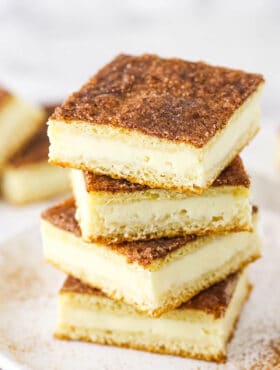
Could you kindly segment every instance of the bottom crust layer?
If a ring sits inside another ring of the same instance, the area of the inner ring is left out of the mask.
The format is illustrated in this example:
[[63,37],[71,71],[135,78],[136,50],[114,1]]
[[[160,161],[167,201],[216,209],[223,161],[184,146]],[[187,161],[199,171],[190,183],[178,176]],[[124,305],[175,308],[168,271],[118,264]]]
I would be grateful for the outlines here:
[[[222,352],[222,351],[214,354],[198,353],[183,350],[179,350],[175,351],[170,348],[158,346],[147,346],[143,343],[144,344],[139,344],[131,342],[124,342],[116,340],[113,335],[102,333],[93,332],[89,333],[85,331],[75,328],[67,327],[68,333],[62,333],[58,332],[54,333],[55,338],[62,340],[77,340],[97,344],[115,346],[123,348],[130,349],[138,350],[165,355],[172,355],[189,358],[208,361],[213,361],[219,363],[225,363],[227,358],[226,353]],[[232,338],[234,330],[234,328],[231,335]]]
[[[182,230],[179,231],[170,229],[163,232],[158,232],[147,234],[143,236],[139,237],[140,234],[135,234],[126,238],[124,238],[123,234],[118,234],[94,237],[85,238],[83,239],[91,243],[104,243],[104,244],[108,242],[113,243],[132,242],[136,240],[144,240],[165,238],[182,237],[189,234]],[[241,225],[237,222],[227,226],[220,226],[215,228],[209,229],[206,228],[190,233],[199,236],[209,236],[214,235],[225,234],[235,232],[241,232],[245,231],[252,232],[253,230],[252,226],[249,223]]]
[[[229,322],[227,318],[234,306],[230,305],[228,307],[225,315],[218,319],[220,322],[217,328],[217,339],[210,344],[211,342],[202,343],[196,340],[171,337],[156,334],[156,325],[151,332],[144,329],[139,331],[135,329],[130,331],[126,329],[122,326],[122,330],[105,325],[104,329],[94,327],[94,320],[90,317],[81,321],[84,324],[79,324],[80,317],[81,313],[87,315],[87,309],[99,312],[104,309],[106,313],[109,308],[102,304],[102,298],[97,306],[90,304],[90,296],[84,300],[79,298],[79,293],[64,293],[62,294],[70,297],[66,300],[60,301],[60,318],[54,336],[59,339],[72,340],[78,340],[105,345],[112,345],[125,348],[140,350],[162,354],[166,354],[221,363],[225,362],[227,358],[227,344],[232,339],[242,308],[252,289],[252,285],[247,281],[239,300],[231,301],[235,306],[237,302],[236,313]],[[121,315],[127,315],[128,319],[137,318],[137,314],[125,313],[117,308],[113,311],[117,318]],[[205,321],[205,313],[201,312],[201,329],[202,331],[208,327]],[[64,315],[65,310],[72,302],[74,309],[70,314]],[[213,316],[209,315],[208,318],[209,323],[216,320]],[[168,322],[173,319],[176,326],[178,324],[177,319],[170,316]],[[186,315],[187,323],[191,316]],[[142,314],[138,319],[143,320]],[[238,299],[236,295],[234,299]],[[74,296],[77,295],[77,300]]]

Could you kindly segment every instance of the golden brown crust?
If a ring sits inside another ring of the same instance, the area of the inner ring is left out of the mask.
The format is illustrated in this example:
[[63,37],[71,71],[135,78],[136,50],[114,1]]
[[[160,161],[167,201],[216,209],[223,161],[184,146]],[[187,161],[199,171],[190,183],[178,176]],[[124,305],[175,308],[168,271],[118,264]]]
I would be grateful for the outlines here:
[[[188,301],[184,303],[176,309],[182,310],[186,309],[199,310],[211,315],[217,319],[223,317],[234,293],[239,277],[239,273],[234,273],[226,278],[226,279],[214,285],[203,291]],[[84,284],[79,280],[73,277],[68,276],[64,283],[62,289],[61,287],[60,293],[74,293],[91,295],[106,296],[101,290],[89,286]]]
[[69,121],[83,121],[89,123],[113,126],[140,131],[145,134],[174,141],[185,142],[197,147],[202,147],[217,133],[224,128],[232,115],[258,87],[264,80],[261,75],[246,73],[242,71],[208,65],[202,62],[193,63],[177,59],[165,59],[152,55],[144,55],[136,57],[127,55],[120,55],[102,69],[87,83],[77,92],[72,95],[62,106],[56,109],[51,119]]
[[[187,352],[182,350],[174,352],[169,350],[165,348],[157,347],[158,348],[139,345],[131,342],[129,343],[119,343],[115,341],[107,339],[99,340],[95,341],[88,337],[80,337],[79,340],[86,342],[104,345],[117,346],[122,348],[138,350],[165,355],[174,355],[182,357],[196,359],[196,360],[213,361],[219,363],[225,363],[227,357],[225,353],[221,352],[214,355],[207,355],[202,353],[198,354]],[[73,340],[70,336],[58,332],[54,333],[54,337],[61,340]]]
[[[210,187],[215,180],[221,173],[223,169],[227,168],[234,159],[248,144],[252,140],[259,130],[259,127],[256,127],[256,129],[250,133],[246,142],[243,144],[236,150],[232,152],[230,157],[219,166],[217,166],[215,175],[208,182],[204,187],[192,186],[193,187],[187,186],[177,186],[168,184],[168,185],[161,183],[160,186],[161,189],[172,190],[179,192],[183,192],[191,194],[201,194]],[[85,171],[92,171],[86,165],[81,163],[77,164],[78,163],[68,162],[62,161],[58,159],[50,159],[49,162],[53,165],[55,165],[67,168],[77,169]],[[145,181],[144,185],[150,188],[158,188],[158,183]],[[135,178],[127,175],[127,180],[132,183],[139,183],[139,178]],[[117,179],[121,179],[121,177],[114,175],[113,178]]]
[[[129,192],[143,191],[149,189],[147,186],[134,183],[132,183],[124,179],[113,179],[112,177],[104,175],[99,175],[85,170],[84,174],[85,184],[88,192],[108,192],[112,193]],[[223,186],[243,186],[248,188],[250,185],[250,181],[248,176],[246,172],[241,158],[238,155],[231,163],[220,175],[214,182],[212,186],[216,187]]]
[[48,160],[49,142],[47,134],[47,127],[44,121],[51,115],[55,108],[55,105],[48,105],[44,107],[46,116],[42,122],[43,127],[41,129],[26,145],[23,149],[16,154],[9,162],[9,166],[10,165],[17,168],[27,165],[39,162]]
[[[248,224],[239,225],[219,226],[213,227],[211,230],[207,229],[196,231],[195,234],[197,236],[209,236],[214,235],[225,234],[233,232],[240,232],[245,231],[252,232],[253,230],[252,226],[248,222]],[[110,235],[105,237],[101,236],[94,237],[92,236],[84,240],[89,242],[105,244],[108,243],[112,244],[113,243],[119,244],[123,242],[131,242],[136,239],[127,235],[125,238],[123,234],[115,235]],[[176,231],[176,230],[168,232],[168,236],[165,229],[165,233],[161,232],[157,232],[144,235],[140,240],[154,239],[180,237],[184,237],[187,233],[184,231]],[[251,212],[254,213],[254,210]]]

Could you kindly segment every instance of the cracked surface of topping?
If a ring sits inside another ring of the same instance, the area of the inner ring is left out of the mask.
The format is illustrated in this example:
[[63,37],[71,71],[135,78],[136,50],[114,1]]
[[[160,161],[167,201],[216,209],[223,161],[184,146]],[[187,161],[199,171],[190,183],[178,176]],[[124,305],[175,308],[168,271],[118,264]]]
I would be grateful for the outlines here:
[[190,62],[179,59],[166,59],[153,55],[146,54],[141,56],[120,55],[103,68],[78,91],[71,95],[61,107],[57,107],[50,120],[78,121],[96,125],[105,125],[137,131],[163,139],[187,143],[197,147],[203,147],[213,137],[224,128],[232,115],[258,87],[264,80],[261,75],[220,67],[212,66],[202,62]]

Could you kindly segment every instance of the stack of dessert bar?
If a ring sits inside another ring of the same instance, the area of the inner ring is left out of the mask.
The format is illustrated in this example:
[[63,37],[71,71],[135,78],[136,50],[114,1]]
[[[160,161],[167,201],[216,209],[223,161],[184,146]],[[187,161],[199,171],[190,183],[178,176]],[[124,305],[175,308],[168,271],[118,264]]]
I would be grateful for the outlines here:
[[72,95],[50,116],[48,132],[50,140],[49,156],[51,163],[72,168],[71,176],[74,199],[68,199],[42,213],[42,233],[45,257],[48,262],[69,275],[59,293],[59,315],[55,334],[59,338],[81,340],[217,361],[226,359],[226,346],[250,289],[246,266],[260,256],[260,242],[257,231],[257,208],[249,205],[250,181],[238,154],[251,140],[259,129],[259,101],[264,80],[260,75],[176,59],[163,59],[153,55],[134,56],[120,55],[101,70],[77,92]]
[[46,120],[53,110],[54,106],[48,106],[40,108],[30,106],[4,89],[0,87],[0,163],[1,191],[4,199],[14,204],[24,204],[48,198],[66,192],[69,186],[67,171],[57,167],[50,166],[48,163],[48,149],[49,143],[46,130]]

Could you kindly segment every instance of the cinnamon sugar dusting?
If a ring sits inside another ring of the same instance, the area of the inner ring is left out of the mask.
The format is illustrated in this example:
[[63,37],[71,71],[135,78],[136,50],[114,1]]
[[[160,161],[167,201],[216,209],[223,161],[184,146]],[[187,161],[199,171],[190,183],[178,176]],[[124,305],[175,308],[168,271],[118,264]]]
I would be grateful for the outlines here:
[[[126,256],[128,263],[138,263],[139,265],[146,266],[153,262],[155,259],[163,258],[170,253],[184,246],[189,242],[198,238],[194,235],[186,235],[188,236],[170,238],[152,239],[145,241],[124,242],[119,244],[113,244],[107,243],[105,246],[121,254]],[[78,224],[75,218],[75,213],[76,209],[74,199],[71,198],[60,203],[59,204],[48,209],[42,213],[42,218],[59,228],[72,233],[79,237],[82,235]]]
[[219,131],[223,129],[232,115],[258,87],[264,80],[261,75],[220,67],[211,66],[203,62],[190,62],[178,59],[164,59],[157,56],[148,54],[140,56],[120,55],[102,69],[76,93],[72,94],[62,106],[57,108],[51,118],[52,120],[81,121],[92,124],[109,125],[122,128],[137,130],[145,134],[174,141],[185,142],[197,147],[202,147]]
[[55,226],[64,230],[72,233],[79,237],[81,236],[81,232],[78,224],[75,218],[76,206],[73,198],[69,198],[59,203],[58,204],[47,209],[42,213],[41,217]]
[[266,345],[265,343],[262,350],[260,354],[259,352],[258,360],[254,361],[256,362],[250,366],[250,370],[279,370],[280,368],[280,336],[277,338],[271,339]]
[[[143,185],[132,183],[126,180],[122,179],[114,179],[106,175],[101,175],[95,174],[91,172],[85,171],[84,176],[86,187],[88,192],[97,192],[102,191],[114,193],[123,192],[130,192],[143,191],[149,189],[148,187]],[[211,186],[217,187],[222,186],[243,186],[248,188],[250,185],[250,181],[248,176],[246,172],[242,160],[238,155],[232,162],[220,175]]]

